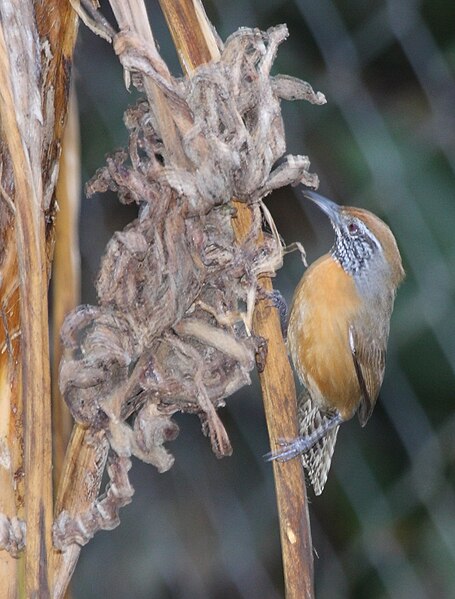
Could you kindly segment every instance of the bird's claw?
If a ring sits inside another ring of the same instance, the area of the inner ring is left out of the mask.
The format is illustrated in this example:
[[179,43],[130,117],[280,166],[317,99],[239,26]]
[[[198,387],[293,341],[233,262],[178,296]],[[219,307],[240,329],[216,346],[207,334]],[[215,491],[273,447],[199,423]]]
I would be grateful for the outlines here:
[[290,460],[296,457],[302,453],[302,452],[299,446],[299,438],[292,441],[288,441],[284,439],[279,439],[277,442],[279,449],[269,452],[263,456],[266,461],[272,461],[285,462]]
[[288,313],[288,307],[286,302],[283,296],[279,290],[276,289],[270,292],[266,292],[266,297],[270,302],[273,307],[277,308],[279,314],[280,320],[281,330],[284,338],[286,338],[287,331]]

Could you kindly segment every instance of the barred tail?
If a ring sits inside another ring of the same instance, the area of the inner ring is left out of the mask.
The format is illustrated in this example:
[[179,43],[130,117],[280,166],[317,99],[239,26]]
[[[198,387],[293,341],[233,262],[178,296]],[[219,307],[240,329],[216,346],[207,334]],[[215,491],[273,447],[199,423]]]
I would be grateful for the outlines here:
[[302,456],[303,465],[307,473],[316,495],[320,495],[324,488],[330,467],[339,428],[339,425],[332,427],[330,425],[334,418],[334,415],[321,412],[318,408],[314,406],[306,389],[299,397],[298,402],[299,434],[303,437],[308,437],[316,431],[327,427],[325,434],[314,443]]

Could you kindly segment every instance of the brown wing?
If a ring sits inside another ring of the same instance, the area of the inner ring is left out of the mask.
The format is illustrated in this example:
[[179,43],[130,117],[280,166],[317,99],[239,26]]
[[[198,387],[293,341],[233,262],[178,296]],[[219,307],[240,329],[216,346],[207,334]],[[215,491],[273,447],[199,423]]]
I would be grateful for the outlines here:
[[361,336],[356,333],[355,326],[351,326],[349,330],[349,338],[354,365],[362,394],[362,397],[358,409],[358,416],[361,426],[365,426],[370,417],[377,399],[383,379],[385,367],[387,335],[388,331],[384,331],[382,335],[375,337],[371,335]]

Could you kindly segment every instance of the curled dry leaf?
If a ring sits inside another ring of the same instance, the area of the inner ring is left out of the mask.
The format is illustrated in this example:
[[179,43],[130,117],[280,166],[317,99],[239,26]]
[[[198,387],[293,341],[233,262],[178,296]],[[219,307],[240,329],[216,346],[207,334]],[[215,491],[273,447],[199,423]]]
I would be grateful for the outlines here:
[[[262,208],[262,198],[279,186],[302,183],[317,187],[317,177],[308,172],[309,162],[305,156],[286,156],[277,168],[273,166],[286,150],[279,100],[302,98],[321,104],[325,99],[304,82],[288,77],[271,77],[270,71],[279,44],[287,37],[285,25],[265,31],[240,29],[226,41],[219,61],[200,66],[190,78],[173,79],[164,68],[157,52],[124,31],[115,37],[114,46],[124,67],[134,72],[133,81],[141,87],[145,78],[150,78],[166,97],[181,144],[180,153],[169,152],[148,99],[128,109],[124,119],[130,135],[128,148],[112,155],[87,186],[88,195],[114,189],[122,202],[139,205],[139,216],[121,232],[116,232],[109,243],[97,279],[98,306],[80,306],[67,317],[61,333],[65,349],[60,372],[60,388],[76,421],[105,434],[111,446],[108,469],[112,479],[107,494],[88,515],[80,515],[81,527],[64,514],[56,521],[55,538],[59,547],[72,542],[85,543],[99,527],[112,527],[119,519],[111,498],[120,496],[119,505],[129,501],[132,493],[127,474],[132,454],[164,471],[171,467],[174,459],[162,445],[176,437],[178,430],[171,418],[176,411],[198,413],[216,456],[231,454],[231,444],[216,411],[230,394],[249,383],[257,351],[264,341],[252,335],[251,320],[256,298],[261,295],[261,275],[273,275],[282,262],[283,249],[268,211]],[[252,227],[241,244],[236,241],[232,224],[235,212],[232,197],[247,203],[252,213]],[[265,233],[259,246],[257,240],[265,217],[273,234]]]
[[10,518],[3,514],[0,514],[0,550],[5,550],[10,553],[14,557],[18,557],[19,553],[24,549],[25,543],[26,531],[24,522],[15,516]]

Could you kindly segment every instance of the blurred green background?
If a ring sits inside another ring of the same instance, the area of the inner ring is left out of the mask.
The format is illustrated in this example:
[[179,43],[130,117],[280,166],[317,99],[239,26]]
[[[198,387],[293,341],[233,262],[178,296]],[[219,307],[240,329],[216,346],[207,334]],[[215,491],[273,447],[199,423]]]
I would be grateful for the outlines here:
[[[309,491],[315,559],[315,581],[317,598],[455,598],[455,480],[453,467],[455,444],[455,311],[454,307],[455,225],[454,179],[455,159],[455,4],[449,0],[293,0],[211,0],[203,3],[223,40],[239,26],[269,27],[285,21],[291,36],[280,49],[274,70],[303,78],[327,96],[328,104],[320,108],[306,103],[283,103],[289,153],[307,154],[320,178],[320,192],[340,203],[368,207],[391,225],[401,250],[408,277],[399,291],[393,317],[386,374],[378,405],[365,430],[354,420],[341,428],[330,476],[323,495],[317,498]],[[235,450],[231,458],[217,461],[194,416],[177,416],[182,433],[170,447],[177,460],[170,472],[160,475],[151,467],[135,461],[131,476],[136,493],[132,504],[121,511],[121,526],[114,531],[99,533],[83,551],[74,578],[74,598],[195,599],[277,599],[283,596],[281,562],[272,470],[260,457],[269,449],[259,390],[256,383],[231,398],[221,414]],[[110,46],[81,25],[74,70],[79,100],[84,184],[103,163],[105,154],[127,142],[121,114],[136,96],[124,90],[122,71]],[[80,231],[83,275],[83,302],[95,303],[93,284],[102,251],[113,231],[124,226],[136,213],[107,194],[82,202]],[[329,250],[333,237],[328,221],[311,205],[304,204],[291,189],[284,189],[266,200],[285,242],[303,241],[310,261]],[[152,29],[174,74],[180,71],[157,1],[148,3]],[[304,269],[298,255],[289,255],[275,282],[288,301]]]

